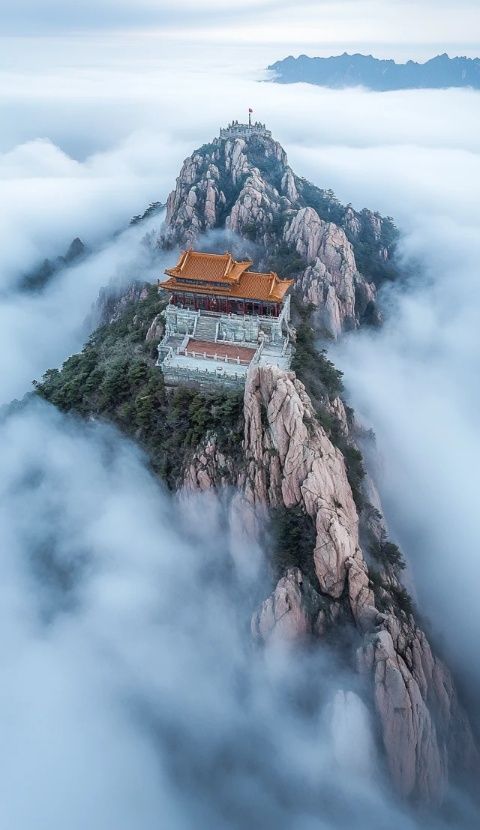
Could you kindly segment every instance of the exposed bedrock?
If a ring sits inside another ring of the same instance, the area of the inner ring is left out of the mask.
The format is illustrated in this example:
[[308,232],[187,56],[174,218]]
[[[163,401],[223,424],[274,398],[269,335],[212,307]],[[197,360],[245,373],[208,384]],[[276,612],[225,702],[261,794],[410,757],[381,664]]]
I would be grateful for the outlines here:
[[264,515],[266,510],[280,506],[302,508],[315,524],[315,544],[312,553],[316,584],[296,567],[289,568],[252,617],[252,635],[263,645],[282,638],[293,646],[308,640],[322,640],[340,621],[348,618],[359,642],[355,666],[367,679],[381,731],[388,766],[395,786],[402,796],[440,803],[452,772],[478,770],[479,757],[468,719],[459,702],[450,671],[434,654],[423,631],[417,625],[413,616],[394,604],[380,612],[359,537],[359,517],[348,479],[344,457],[319,423],[303,384],[291,373],[272,367],[254,367],[250,371],[245,392],[245,416],[244,463],[241,470],[229,468],[229,460],[218,456],[215,445],[210,443],[195,455],[186,473],[186,485],[192,489],[236,484],[241,502]]
[[[318,311],[314,318],[320,330],[336,338],[342,330],[358,326],[364,319],[375,320],[376,288],[368,273],[370,266],[380,274],[393,257],[393,224],[378,214],[365,210],[358,213],[350,206],[343,208],[331,193],[319,190],[296,176],[287,163],[287,157],[281,145],[270,137],[257,135],[253,137],[221,137],[200,148],[184,161],[174,189],[168,198],[165,224],[160,235],[160,244],[201,245],[202,235],[216,228],[226,228],[250,243],[254,242],[262,262],[268,267],[269,257],[273,255],[281,272],[282,259],[294,251],[297,257],[293,276],[302,299],[315,305]],[[364,258],[365,273],[360,273],[354,250],[370,252],[371,263]],[[321,205],[326,216],[334,215],[336,222],[319,215]]]

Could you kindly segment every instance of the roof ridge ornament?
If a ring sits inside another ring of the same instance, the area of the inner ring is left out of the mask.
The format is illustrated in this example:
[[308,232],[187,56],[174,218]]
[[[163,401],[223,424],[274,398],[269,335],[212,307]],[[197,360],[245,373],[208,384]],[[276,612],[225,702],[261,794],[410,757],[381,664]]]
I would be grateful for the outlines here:
[[187,261],[189,255],[192,249],[190,248],[186,250],[185,250],[181,258],[179,265],[179,270],[182,272]]

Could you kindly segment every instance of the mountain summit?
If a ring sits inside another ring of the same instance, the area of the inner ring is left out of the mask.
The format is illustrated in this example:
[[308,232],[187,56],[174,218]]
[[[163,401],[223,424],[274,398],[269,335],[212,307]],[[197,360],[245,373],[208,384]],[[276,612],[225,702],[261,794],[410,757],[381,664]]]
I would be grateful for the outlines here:
[[248,247],[260,267],[279,271],[280,276],[294,278],[300,299],[316,306],[315,323],[318,330],[336,338],[342,331],[377,319],[375,300],[377,286],[398,275],[394,257],[397,232],[392,220],[366,209],[358,212],[349,205],[341,205],[331,190],[322,190],[294,173],[289,165],[285,151],[264,126],[233,123],[211,142],[202,146],[184,161],[175,189],[168,198],[165,225],[161,232],[160,245],[197,245],[201,235],[220,228],[234,235]]

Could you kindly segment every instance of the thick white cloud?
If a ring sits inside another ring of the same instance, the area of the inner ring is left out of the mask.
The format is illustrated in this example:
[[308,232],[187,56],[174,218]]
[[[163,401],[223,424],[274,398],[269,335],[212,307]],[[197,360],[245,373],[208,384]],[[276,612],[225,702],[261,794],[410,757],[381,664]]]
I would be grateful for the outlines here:
[[[236,48],[226,43],[207,50],[203,43],[160,39],[156,35],[88,41],[88,51],[83,39],[41,39],[33,45],[23,41],[8,50],[9,70],[0,72],[0,112],[4,118],[0,146],[4,153],[31,139],[45,136],[76,158],[81,159],[145,131],[180,140],[185,148],[216,134],[219,126],[234,117],[245,118],[249,105],[261,120],[266,120],[280,138],[319,144],[376,145],[385,143],[456,146],[475,150],[479,147],[477,94],[467,90],[396,92],[378,96],[356,90],[335,91],[303,85],[285,86],[259,82],[268,78],[265,66],[278,57],[278,50],[251,45]],[[153,153],[147,151],[145,167],[154,163]]]
[[58,366],[72,353],[79,351],[90,333],[87,327],[87,318],[92,320],[91,311],[100,289],[106,285],[121,286],[134,279],[154,281],[162,274],[167,262],[165,256],[153,253],[143,242],[145,234],[160,226],[161,216],[139,226],[134,226],[103,245],[79,263],[57,274],[46,288],[39,292],[10,292],[0,300],[0,403],[5,403],[14,397],[21,397],[29,389],[32,380],[41,376],[48,366]]
[[165,201],[171,182],[170,168],[181,161],[183,150],[180,143],[173,147],[169,139],[161,134],[133,133],[129,138],[106,152],[93,154],[82,162],[76,161],[49,140],[39,139],[28,141],[0,155],[0,194],[4,207],[0,220],[0,291],[13,284],[20,275],[36,267],[46,257],[54,257],[64,252],[74,237],[79,235],[91,248],[128,225],[129,219],[153,201]]

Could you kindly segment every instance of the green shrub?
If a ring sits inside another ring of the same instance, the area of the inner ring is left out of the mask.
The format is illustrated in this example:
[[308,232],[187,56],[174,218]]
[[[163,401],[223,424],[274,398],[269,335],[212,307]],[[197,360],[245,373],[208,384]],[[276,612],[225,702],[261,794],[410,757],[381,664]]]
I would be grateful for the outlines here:
[[345,209],[338,200],[331,189],[327,190],[323,190],[310,183],[305,179],[299,179],[299,185],[300,193],[306,205],[315,209],[321,219],[340,225],[343,219],[345,213]]
[[371,534],[367,544],[368,551],[375,560],[391,567],[396,572],[403,570],[406,566],[403,556],[398,546],[387,539],[385,531],[383,532],[380,539]]
[[292,368],[305,386],[314,404],[323,402],[326,397],[332,399],[343,392],[343,373],[335,367],[326,355],[326,349],[317,348],[318,337],[311,323],[311,317],[315,306],[302,307],[296,299],[294,304],[294,314],[298,319],[296,330],[297,334],[296,338],[295,351],[292,362]]
[[408,615],[415,615],[415,606],[411,597],[405,588],[402,586],[397,587],[392,585],[388,589],[395,606]]
[[358,510],[361,511],[364,505],[364,500],[362,492],[362,483],[365,476],[365,469],[363,463],[363,458],[361,452],[354,446],[343,439],[337,443],[344,456],[348,481],[352,490],[352,494]]
[[313,555],[316,538],[316,531],[314,521],[304,510],[301,506],[287,508],[283,506],[271,510],[271,528],[270,559],[276,580],[290,567],[298,567],[307,575],[314,586],[318,583],[314,567]]
[[[399,234],[397,229],[391,217],[382,218],[380,238],[376,237],[372,225],[367,216],[368,211],[364,210],[360,212],[360,232],[355,232],[346,227],[344,228],[346,235],[353,247],[356,263],[359,270],[369,281],[374,281],[377,285],[397,279],[400,275],[400,269],[394,256]],[[315,209],[322,220],[333,222],[343,228],[346,209],[352,206],[343,206],[335,196],[332,190],[322,190],[304,179],[300,179],[298,183],[300,196],[305,204]],[[389,252],[389,257],[386,261],[381,253],[384,248]]]
[[397,611],[399,610],[408,615],[415,616],[416,612],[415,606],[411,597],[404,586],[392,584],[390,582],[386,582],[379,571],[370,566],[368,570],[370,584],[375,596],[376,605],[379,611],[384,612],[388,611],[392,608]]
[[[275,253],[268,257],[267,262],[267,268],[278,273],[283,278],[287,278],[304,270],[306,266],[305,260],[299,255],[294,246],[282,241],[275,250]],[[271,224],[270,230],[273,236],[279,237],[285,221],[281,216],[274,218]]]
[[386,541],[383,546],[383,555],[392,567],[402,571],[406,566],[404,559],[400,550],[398,546],[390,541]]

